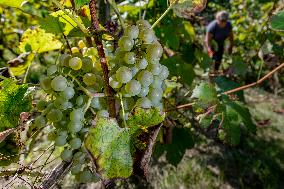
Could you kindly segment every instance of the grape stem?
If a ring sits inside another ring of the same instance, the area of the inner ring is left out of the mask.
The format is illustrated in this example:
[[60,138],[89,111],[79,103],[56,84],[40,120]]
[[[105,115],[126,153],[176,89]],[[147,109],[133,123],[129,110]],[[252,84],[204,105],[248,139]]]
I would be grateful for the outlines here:
[[79,89],[83,91],[88,97],[92,98],[93,96],[93,95],[89,90],[82,86],[80,82],[71,74],[69,72],[68,76],[72,78],[79,86]]
[[93,97],[89,97],[85,108],[84,107],[84,112],[85,114],[90,107]]
[[[105,91],[107,97],[108,105],[108,109],[110,116],[110,117],[115,118],[116,116],[115,99],[114,101],[113,94],[113,89],[110,87],[109,82],[109,73],[106,56],[104,50],[101,38],[97,35],[93,35],[94,39],[97,49],[100,59],[100,61],[103,72],[104,79]],[[95,0],[90,0],[89,7],[90,9],[92,26],[96,34],[99,30],[100,32],[100,27],[98,18],[97,17],[96,5]]]
[[127,124],[125,118],[125,111],[124,107],[123,98],[121,93],[119,93],[120,101],[122,109],[123,119],[123,121],[126,128],[127,126]]
[[119,10],[115,1],[113,0],[107,0],[110,5],[111,5],[114,10],[114,11],[116,14],[120,22],[123,29],[124,31],[125,27],[125,24],[120,14]]
[[151,27],[152,30],[166,15],[171,9],[178,1],[179,0],[176,0],[171,4],[170,5],[167,9],[158,19]]

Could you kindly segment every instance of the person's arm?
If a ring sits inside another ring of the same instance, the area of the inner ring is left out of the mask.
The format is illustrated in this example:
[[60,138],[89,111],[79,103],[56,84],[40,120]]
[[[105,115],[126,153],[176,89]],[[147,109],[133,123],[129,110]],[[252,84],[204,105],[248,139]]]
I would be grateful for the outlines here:
[[232,54],[233,49],[234,45],[234,35],[232,31],[231,32],[229,36],[230,45],[228,51],[229,54]]
[[206,32],[205,43],[206,48],[209,56],[212,57],[214,53],[213,48],[211,46],[211,42],[213,38],[213,34],[209,33],[211,32]]

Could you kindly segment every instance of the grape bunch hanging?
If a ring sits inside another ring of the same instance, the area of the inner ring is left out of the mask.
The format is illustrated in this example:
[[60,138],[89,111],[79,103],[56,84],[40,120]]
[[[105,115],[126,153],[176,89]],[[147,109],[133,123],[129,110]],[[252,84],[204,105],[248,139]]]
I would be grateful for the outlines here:
[[[104,89],[102,71],[98,58],[97,51],[94,47],[88,48],[83,41],[78,41],[78,47],[72,47],[72,54],[63,54],[59,59],[58,63],[48,67],[46,76],[40,79],[41,88],[47,93],[47,98],[38,101],[36,107],[41,114],[35,118],[34,125],[37,127],[44,127],[49,124],[53,129],[53,132],[49,133],[49,140],[54,141],[56,146],[65,148],[61,154],[62,161],[73,161],[71,172],[81,182],[90,182],[97,178],[96,174],[91,171],[91,165],[85,149],[82,144],[87,133],[90,127],[94,125],[94,117],[108,117],[107,104],[106,99],[103,95]],[[148,22],[144,20],[139,20],[136,25],[128,26],[118,43],[118,47],[114,53],[110,52],[110,44],[105,41],[104,46],[109,62],[110,73],[109,84],[116,92],[116,106],[119,111],[120,120],[127,120],[128,116],[132,109],[138,107],[147,109],[152,108],[159,108],[161,111],[163,107],[161,100],[165,86],[165,80],[168,76],[169,72],[167,68],[159,63],[163,50]]]

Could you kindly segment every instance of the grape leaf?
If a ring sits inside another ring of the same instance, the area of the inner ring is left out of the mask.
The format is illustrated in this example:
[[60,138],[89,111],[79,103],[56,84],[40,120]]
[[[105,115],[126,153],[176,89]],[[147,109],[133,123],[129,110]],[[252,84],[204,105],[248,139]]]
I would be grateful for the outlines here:
[[[37,28],[33,30],[30,29],[26,30],[22,36],[19,48],[21,52],[35,51],[38,53],[59,49],[62,47],[62,43],[56,39],[54,35],[50,33],[46,33],[45,30],[38,28]],[[26,48],[29,47],[28,49]]]
[[191,98],[197,98],[199,102],[201,102],[203,104],[214,104],[218,102],[217,93],[215,87],[211,84],[205,83],[201,83],[201,84],[195,87],[192,94]]
[[23,6],[27,1],[25,0],[1,0],[0,3],[0,5],[9,6],[19,8]]
[[17,85],[13,80],[9,79],[10,80],[3,80],[0,84],[1,89],[0,92],[0,132],[10,128],[15,128],[18,124],[19,117],[22,112],[26,112],[30,111],[31,107],[31,99],[26,96],[26,94],[28,87],[27,85]]
[[46,31],[46,32],[56,34],[62,33],[66,25],[66,23],[64,23],[60,22],[59,17],[51,16],[53,15],[48,15],[47,17],[43,18],[42,17],[39,21],[40,27]]
[[98,173],[101,174],[102,178],[105,179],[124,178],[128,178],[132,174],[132,170],[133,160],[131,154],[132,147],[131,145],[130,128],[120,128],[118,124],[115,119],[99,118],[97,121],[96,126],[90,129],[89,133],[85,141],[85,145],[88,150],[94,158],[94,161],[96,161],[97,169]]
[[27,59],[23,62],[25,63],[20,64],[15,67],[10,66],[10,69],[14,76],[19,76],[25,73],[30,64],[32,64],[32,63],[34,59],[35,55],[34,53],[30,53],[26,58]]
[[284,31],[284,10],[280,11],[276,14],[276,15],[272,17],[271,24],[272,29],[282,31]]

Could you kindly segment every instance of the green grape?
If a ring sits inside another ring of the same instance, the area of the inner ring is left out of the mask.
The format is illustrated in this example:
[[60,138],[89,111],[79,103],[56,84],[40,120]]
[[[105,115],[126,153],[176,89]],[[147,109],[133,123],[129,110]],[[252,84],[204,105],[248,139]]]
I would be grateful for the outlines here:
[[163,53],[163,49],[161,45],[157,43],[155,44],[149,45],[147,49],[146,54],[147,58],[151,60],[153,59],[157,59],[161,58],[161,57]]
[[76,100],[76,104],[79,106],[81,106],[85,103],[87,96],[85,95],[81,95],[79,96],[78,96]]
[[65,90],[60,93],[61,96],[67,100],[72,99],[75,94],[75,92],[73,88],[71,87],[66,87]]
[[61,111],[57,109],[53,109],[46,115],[48,116],[46,116],[49,121],[52,122],[58,122],[62,119],[63,115]]
[[65,145],[67,141],[66,140],[67,136],[59,135],[55,138],[55,145],[58,146],[64,146]]
[[94,176],[91,171],[87,168],[86,168],[81,172],[79,174],[79,182],[82,183],[87,183],[92,181]]
[[51,82],[51,87],[56,91],[64,91],[66,89],[67,85],[67,79],[65,77],[61,76],[58,76],[54,78]]
[[149,90],[149,93],[147,97],[150,99],[148,100],[151,100],[154,104],[160,102],[160,101],[162,98],[163,92],[161,88],[153,88]]
[[85,73],[94,71],[94,67],[92,59],[88,57],[83,57],[82,60],[83,64],[82,62],[82,69]]
[[149,87],[142,87],[140,93],[137,95],[140,97],[146,97],[148,95],[149,91]]
[[81,122],[76,122],[73,121],[69,122],[68,126],[67,126],[69,131],[72,133],[76,133],[80,131],[81,130],[83,126]]
[[107,110],[101,110],[97,112],[97,116],[100,117],[107,117],[105,118],[109,117],[109,114]]
[[83,77],[83,82],[88,86],[90,86],[96,84],[97,82],[96,83],[97,78],[95,74],[91,73],[86,73]]
[[114,89],[120,88],[122,85],[121,83],[115,80],[115,75],[113,75],[113,76],[109,78],[109,82],[110,86]]
[[160,102],[155,104],[153,105],[161,111],[163,111],[164,108],[162,103],[161,104]]
[[[88,132],[89,130],[89,128],[87,127],[85,127],[80,130],[80,134],[84,134]],[[89,119],[90,122],[92,122],[92,121],[93,120]],[[93,123],[89,123],[91,124]]]
[[136,23],[139,29],[141,30],[147,28],[145,29],[150,29],[151,27],[151,25],[148,21],[144,20],[140,19],[142,20],[138,20]]
[[161,71],[159,75],[159,77],[163,80],[167,79],[167,78],[169,75],[169,71],[167,67],[163,65],[161,65]]
[[134,66],[130,68],[132,73],[133,78],[139,71],[139,69],[135,66]]
[[159,75],[161,72],[161,65],[159,64],[151,64],[148,66],[148,70],[154,75]]
[[146,97],[142,97],[144,98],[139,98],[136,103],[137,106],[143,108],[147,109],[151,108],[152,104],[152,102]]
[[146,44],[150,44],[151,43],[155,40],[155,36],[154,32],[150,29],[146,29],[142,30],[139,34],[139,39],[146,43]]
[[62,110],[66,110],[68,108],[69,104],[67,100],[65,98],[61,97],[57,97],[54,101],[54,103],[53,103],[55,107]]
[[141,70],[146,68],[148,64],[147,60],[144,58],[143,58],[139,60],[138,59],[137,66],[140,70],[141,68]]
[[84,153],[80,151],[78,152],[76,152],[73,157],[74,159],[74,163],[84,163],[86,157]]
[[125,51],[129,51],[133,48],[134,44],[134,41],[130,38],[126,36],[124,36],[120,38],[118,42],[118,44],[121,49],[121,50]]
[[144,70],[140,72],[137,77],[138,81],[140,82],[143,87],[148,87],[153,81],[153,74],[150,72],[146,70]]
[[70,145],[72,149],[79,149],[80,148],[82,143],[80,139],[78,138],[74,138],[70,141]]
[[49,132],[48,135],[48,140],[51,141],[55,141],[57,136],[55,132],[53,131],[51,132]]
[[42,111],[42,115],[47,115],[45,114],[49,113],[49,111],[53,109],[54,108],[55,108],[54,104],[50,102],[51,103],[48,103],[47,107],[45,107],[47,108]]
[[82,49],[85,47],[86,47],[86,46],[83,40],[79,40],[77,45],[78,45],[79,48]]
[[82,60],[78,57],[74,57],[69,60],[69,64],[70,68],[72,68],[74,70],[80,70],[82,66]]
[[222,139],[222,141],[226,139],[226,133],[223,129],[219,129],[218,132],[218,136],[221,141]]
[[124,59],[125,63],[130,64],[134,64],[136,60],[136,56],[134,52],[127,52],[126,54],[125,52]]
[[117,70],[116,75],[117,81],[121,83],[125,83],[129,82],[132,78],[132,74],[131,69],[130,69],[127,67],[123,66],[121,67]]
[[69,60],[73,57],[71,55],[67,54],[62,54],[60,57],[59,61],[59,65],[62,66],[68,67],[69,65]]
[[159,76],[154,76],[153,83],[152,81],[151,87],[154,88],[161,88],[163,83],[163,82],[160,78]]
[[36,105],[37,110],[39,111],[43,111],[47,106],[47,102],[43,100],[39,100]]
[[124,35],[130,37],[128,38],[134,39],[138,38],[139,32],[139,28],[137,26],[133,25],[131,26],[126,27],[124,34]]
[[48,67],[47,70],[47,75],[50,75],[48,76],[55,74],[57,71],[57,66],[56,65],[52,65]]
[[128,82],[125,86],[125,90],[127,93],[128,94],[132,96],[138,95],[140,93],[141,89],[141,85],[139,81],[135,80],[132,80]]
[[68,135],[67,131],[60,131],[58,134],[58,136],[64,136],[66,139]]
[[75,122],[79,122],[83,121],[84,117],[84,113],[82,108],[81,110],[80,108],[78,109],[73,109],[73,110],[70,114],[70,120]]
[[74,165],[73,166],[71,169],[71,174],[75,175],[79,173],[81,170],[82,166],[83,165],[79,163]]
[[80,52],[78,48],[76,47],[72,47],[71,50],[72,54],[75,54]]
[[72,157],[73,154],[71,149],[69,149],[65,148],[61,154],[60,156],[62,160],[67,161],[67,162],[71,161]]
[[99,98],[98,97],[94,97],[91,102],[91,107],[95,109],[100,109],[101,108],[101,104]]
[[46,91],[51,89],[51,78],[49,77],[43,77],[45,78],[41,78],[40,81],[40,85],[43,90],[47,90]]
[[123,97],[128,97],[126,98],[131,97],[133,96],[129,94],[128,94],[125,89],[125,87],[124,85],[121,89],[121,94],[122,92]]
[[35,118],[35,126],[39,128],[45,127],[46,125],[46,121],[44,117],[43,116],[39,116]]

